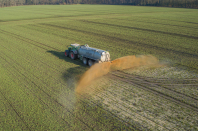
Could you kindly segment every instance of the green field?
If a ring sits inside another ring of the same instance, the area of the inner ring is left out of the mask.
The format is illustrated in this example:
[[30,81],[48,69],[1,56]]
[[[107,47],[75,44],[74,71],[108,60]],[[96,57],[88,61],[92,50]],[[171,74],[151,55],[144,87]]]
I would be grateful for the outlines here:
[[[106,5],[39,5],[35,6],[24,6],[0,8],[0,124],[0,130],[125,130],[198,130],[198,61],[198,9],[193,9],[150,7]],[[122,71],[126,74],[115,74],[115,76],[108,75],[96,81],[89,87],[96,94],[89,99],[83,99],[75,96],[75,87],[81,75],[89,68],[83,64],[80,60],[72,60],[64,56],[64,52],[71,43],[88,44],[89,46],[110,51],[112,61],[117,58],[129,55],[152,55],[158,58],[160,62],[167,65],[158,68],[154,67],[138,67],[128,70]],[[159,84],[153,85],[157,80]],[[123,82],[126,78],[127,82]]]

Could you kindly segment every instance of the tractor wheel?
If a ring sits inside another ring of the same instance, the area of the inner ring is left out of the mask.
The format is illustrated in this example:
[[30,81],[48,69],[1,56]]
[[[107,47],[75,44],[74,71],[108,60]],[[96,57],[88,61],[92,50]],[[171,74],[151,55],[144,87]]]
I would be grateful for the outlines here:
[[74,60],[78,57],[76,56],[78,55],[74,54],[74,52],[70,52],[70,58]]
[[68,57],[69,55],[69,51],[67,49],[65,52],[65,56]]
[[89,66],[91,67],[94,63],[94,61],[93,60],[89,60],[88,63]]
[[83,58],[83,64],[87,65],[87,58]]

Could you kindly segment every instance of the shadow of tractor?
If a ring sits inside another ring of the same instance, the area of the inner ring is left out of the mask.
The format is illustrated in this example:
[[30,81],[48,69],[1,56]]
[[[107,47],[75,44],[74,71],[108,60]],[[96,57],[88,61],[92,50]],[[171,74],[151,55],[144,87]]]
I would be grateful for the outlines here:
[[[62,75],[62,77],[66,83],[76,83],[80,78],[89,68],[86,64],[85,66],[82,61],[78,59],[74,60],[73,61],[70,57],[66,57],[64,53],[65,52],[51,51],[47,51],[47,52],[52,54],[60,59],[65,60],[67,62],[73,63],[74,64],[79,66],[72,67],[67,69]],[[73,87],[72,85],[68,85],[68,87]]]
[[66,57],[64,54],[64,52],[51,51],[47,51],[47,52],[52,54],[60,59],[62,59],[66,61],[67,62],[73,63],[77,65],[78,65],[85,67],[89,67],[85,65],[84,65],[81,60],[77,59],[76,60],[72,60],[70,57]]

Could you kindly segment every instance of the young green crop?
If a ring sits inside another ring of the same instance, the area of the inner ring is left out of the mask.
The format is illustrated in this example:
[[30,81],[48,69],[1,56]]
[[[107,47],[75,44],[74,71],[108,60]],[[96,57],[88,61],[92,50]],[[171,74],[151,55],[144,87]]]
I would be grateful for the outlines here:
[[[170,101],[164,100],[158,96],[154,96],[148,92],[126,83],[109,79],[100,81],[98,85],[89,85],[97,88],[91,93],[95,92],[95,97],[89,100],[79,99],[75,96],[75,86],[83,73],[90,68],[82,64],[80,60],[72,60],[64,56],[64,52],[71,43],[87,44],[91,47],[99,48],[105,50],[110,50],[111,60],[128,55],[135,55],[150,54],[155,56],[164,61],[168,61],[170,66],[175,66],[166,72],[161,68],[153,71],[148,68],[138,72],[126,70],[126,73],[148,77],[149,75],[154,78],[156,71],[161,76],[176,78],[197,78],[198,62],[197,44],[198,28],[198,11],[194,9],[149,7],[127,6],[103,5],[40,5],[38,6],[23,6],[4,8],[0,8],[0,74],[1,92],[0,92],[1,122],[0,130],[103,130],[120,130],[124,129],[128,130],[149,129],[155,130],[172,129],[185,129],[183,130],[197,129],[196,123],[197,119],[197,112],[185,109]],[[174,88],[165,86],[166,88],[197,98],[197,91],[194,87]],[[180,99],[177,95],[169,94],[172,97]],[[180,101],[188,102],[185,97]],[[196,105],[192,100],[189,104]],[[182,67],[179,71],[175,68]],[[166,94],[166,91],[162,90],[160,91]]]

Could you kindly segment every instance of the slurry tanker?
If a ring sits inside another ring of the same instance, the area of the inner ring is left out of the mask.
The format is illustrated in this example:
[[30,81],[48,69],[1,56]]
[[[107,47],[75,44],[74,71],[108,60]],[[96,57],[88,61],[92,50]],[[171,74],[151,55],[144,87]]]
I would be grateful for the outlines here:
[[82,60],[85,65],[87,65],[87,63],[90,67],[91,66],[96,63],[98,63],[109,62],[110,60],[110,55],[108,51],[105,51],[103,50],[90,47],[86,44],[85,45],[75,44],[71,44],[68,48],[68,50],[65,50],[65,56],[69,57],[74,60],[78,58],[78,59]]

